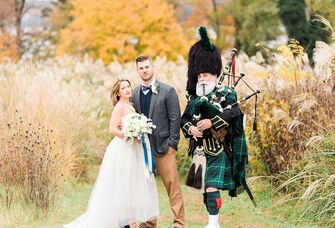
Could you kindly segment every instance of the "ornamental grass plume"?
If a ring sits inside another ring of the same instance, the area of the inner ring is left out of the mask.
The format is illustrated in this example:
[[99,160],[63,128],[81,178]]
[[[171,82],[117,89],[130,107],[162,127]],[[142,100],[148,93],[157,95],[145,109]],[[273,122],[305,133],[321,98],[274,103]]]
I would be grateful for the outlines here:
[[334,131],[329,131],[325,136],[314,136],[309,139],[307,139],[306,144],[308,151],[305,157],[295,164],[292,169],[282,173],[277,176],[277,180],[281,183],[277,189],[277,192],[284,192],[286,193],[277,204],[278,205],[290,202],[296,204],[302,208],[298,221],[307,222],[313,222],[319,225],[326,225],[332,228],[335,224],[335,142],[335,138]]
[[[73,176],[85,177],[89,164],[98,162],[112,137],[108,132],[108,127],[111,111],[111,103],[109,99],[111,86],[116,79],[124,74],[135,85],[141,82],[137,74],[135,62],[122,65],[116,62],[106,66],[100,61],[94,61],[86,57],[82,59],[66,56],[65,57],[33,62],[21,61],[14,63],[8,62],[0,66],[0,121],[1,135],[0,172],[6,174],[0,177],[0,190],[4,196],[0,200],[4,200],[9,208],[18,188],[27,202],[35,203],[39,207],[46,208],[50,206],[56,194],[60,190],[61,182]],[[186,103],[184,87],[187,79],[180,75],[186,75],[187,67],[184,60],[180,59],[178,63],[170,62],[163,58],[157,58],[155,62],[157,79],[167,83],[174,83],[180,98],[181,103]]]
[[[278,89],[268,86],[263,89],[264,96],[259,101],[259,127],[257,133],[253,133],[252,144],[256,152],[250,156],[255,157],[257,162],[262,161],[266,168],[262,172],[275,177],[274,182],[277,191],[283,199],[273,206],[290,203],[294,204],[302,211],[298,221],[311,222],[321,226],[334,227],[335,222],[335,114],[333,110],[335,106],[334,91],[333,93],[335,72],[334,63],[335,55],[334,44],[317,43],[314,55],[315,68],[312,72],[312,77],[307,80],[296,81],[298,86],[293,85]],[[295,77],[294,73],[290,73],[291,78]]]
[[20,62],[16,64],[8,63],[0,66],[0,143],[1,152],[0,157],[0,188],[4,188],[5,196],[0,198],[6,202],[7,207],[11,206],[13,191],[19,190],[26,202],[35,204],[39,208],[46,209],[51,206],[60,188],[62,181],[70,176],[85,170],[82,161],[84,155],[81,149],[89,145],[91,135],[89,126],[94,126],[94,121],[88,113],[91,103],[91,96],[84,92],[78,84],[72,83],[66,83],[59,77],[58,71],[52,66],[38,62],[34,63]]

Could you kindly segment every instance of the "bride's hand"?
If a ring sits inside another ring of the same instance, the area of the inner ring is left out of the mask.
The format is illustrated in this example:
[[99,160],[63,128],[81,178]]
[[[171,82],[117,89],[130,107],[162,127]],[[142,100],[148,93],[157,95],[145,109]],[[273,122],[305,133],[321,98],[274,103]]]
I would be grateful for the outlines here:
[[139,143],[137,144],[141,144],[141,141],[139,139],[135,138],[134,137],[134,142]]

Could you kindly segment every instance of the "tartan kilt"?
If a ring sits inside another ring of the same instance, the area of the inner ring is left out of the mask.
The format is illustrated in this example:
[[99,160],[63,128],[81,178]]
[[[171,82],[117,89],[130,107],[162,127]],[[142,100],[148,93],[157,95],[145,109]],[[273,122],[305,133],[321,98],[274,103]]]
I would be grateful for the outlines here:
[[231,195],[235,195],[241,192],[243,190],[238,190],[236,194],[237,187],[240,187],[243,182],[245,182],[245,169],[248,162],[247,145],[244,132],[239,136],[235,137],[232,143],[233,153],[233,164],[234,168],[232,171],[232,165],[230,160],[227,155],[224,151],[216,156],[206,154],[206,165],[205,184],[205,188],[210,187],[214,187],[223,190],[229,190]]
[[240,186],[243,181],[245,181],[246,175],[245,169],[247,164],[248,164],[248,156],[247,145],[245,135],[244,133],[238,137],[235,137],[233,145],[234,157],[234,179],[237,185],[236,187]]
[[224,151],[222,152],[216,156],[211,156],[213,155],[206,154],[206,165],[205,184],[205,188],[212,187],[217,188],[223,190],[231,190],[235,188],[235,184],[233,179],[232,176],[232,170],[231,163],[228,157]]

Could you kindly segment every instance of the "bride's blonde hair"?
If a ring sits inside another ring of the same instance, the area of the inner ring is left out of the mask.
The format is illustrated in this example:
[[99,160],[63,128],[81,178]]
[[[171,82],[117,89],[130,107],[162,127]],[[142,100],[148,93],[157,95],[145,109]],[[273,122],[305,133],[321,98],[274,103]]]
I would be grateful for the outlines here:
[[113,106],[115,106],[118,101],[120,100],[120,96],[118,94],[120,90],[120,86],[122,82],[128,82],[131,87],[131,84],[129,80],[124,78],[120,78],[122,79],[118,79],[114,84],[112,88],[111,97]]

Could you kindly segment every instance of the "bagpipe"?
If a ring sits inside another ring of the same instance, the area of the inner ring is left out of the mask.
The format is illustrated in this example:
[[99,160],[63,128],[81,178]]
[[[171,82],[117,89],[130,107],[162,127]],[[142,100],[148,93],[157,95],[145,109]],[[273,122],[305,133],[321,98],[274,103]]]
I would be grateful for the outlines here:
[[[255,96],[255,113],[254,117],[253,130],[257,130],[257,119],[256,112],[257,96],[260,92],[260,90],[253,90],[244,80],[245,74],[240,72],[239,76],[235,75],[235,60],[237,52],[237,49],[232,49],[230,58],[225,67],[222,74],[219,78],[216,86],[213,91],[206,95],[205,94],[205,85],[203,85],[203,95],[195,98],[192,102],[192,109],[191,113],[192,117],[192,124],[197,127],[197,122],[203,119],[211,119],[220,114],[226,112],[241,103],[246,101]],[[195,148],[192,155],[192,163],[186,179],[186,185],[198,189],[204,189],[204,179],[206,167],[206,158],[202,138],[194,138],[194,146]],[[224,150],[231,162],[232,168],[233,168],[233,152],[230,146],[226,144],[224,135],[228,132],[215,132],[212,130],[208,129],[203,132],[203,138],[211,135],[223,144]],[[254,92],[240,99],[237,99],[235,88],[241,80]],[[256,204],[249,188],[246,183],[241,183],[255,206]],[[227,76],[228,80],[227,86],[221,86]],[[234,173],[233,169],[232,173]]]

